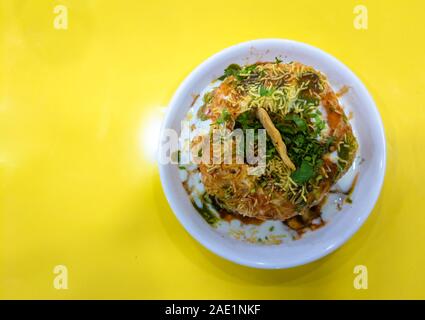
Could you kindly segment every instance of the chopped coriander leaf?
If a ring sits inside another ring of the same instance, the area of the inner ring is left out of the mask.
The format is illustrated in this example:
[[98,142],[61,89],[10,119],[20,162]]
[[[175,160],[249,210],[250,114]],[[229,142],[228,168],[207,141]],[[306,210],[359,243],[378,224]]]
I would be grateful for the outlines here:
[[[287,136],[287,134],[292,135],[296,134],[297,131],[296,128],[293,127],[288,125],[285,125],[281,123],[275,123],[275,125],[276,127],[283,136]],[[289,136],[288,139],[290,139]]]
[[199,117],[201,121],[203,121],[208,120],[208,116],[204,113],[203,112],[199,114]]
[[349,145],[344,143],[342,143],[339,148],[338,155],[338,165],[341,170],[343,170],[346,166],[348,162],[348,160],[350,156],[350,151],[351,149]]
[[251,111],[247,111],[241,114],[240,114],[236,120],[235,127],[235,129],[240,128],[245,130],[248,129],[258,129],[263,128],[260,122],[256,117],[255,112]]
[[300,131],[305,132],[307,129],[307,125],[306,121],[299,116],[294,114],[290,114],[285,117],[285,120],[293,121],[295,124],[299,132]]
[[219,219],[210,208],[206,205],[204,205],[201,209],[193,200],[192,202],[194,207],[198,212],[206,221],[207,223],[211,225],[215,225],[219,220]]
[[203,97],[203,102],[206,103],[210,102],[212,100],[213,96],[212,92],[207,92]]
[[255,65],[246,66],[242,68],[239,65],[235,64],[231,64],[225,69],[224,73],[220,78],[219,76],[218,80],[223,80],[230,76],[234,76],[236,79],[240,81],[247,77],[249,77],[254,70],[255,70],[257,66]]
[[277,151],[275,147],[269,138],[268,140],[267,138],[266,147],[266,158],[267,160],[271,159],[277,155]]
[[249,65],[251,66],[247,66],[240,70],[239,75],[240,76],[252,74],[250,73],[255,70],[257,66],[255,65]]
[[241,70],[241,68],[239,65],[235,64],[231,64],[225,69],[224,73],[220,78],[219,76],[218,80],[223,80],[228,77],[234,75],[232,76],[237,76]]
[[273,88],[269,88],[271,89],[264,87],[266,86],[261,85],[259,88],[259,92],[260,96],[270,96],[273,92]]
[[205,112],[207,107],[207,104],[205,103],[198,109],[197,114],[197,116],[203,121],[207,119],[207,116]]
[[327,138],[325,144],[325,149],[328,150],[329,150],[329,148],[333,145],[335,141],[335,137],[333,136],[331,136]]
[[310,180],[314,175],[314,171],[313,167],[309,162],[305,161],[303,161],[300,166],[296,171],[292,173],[291,177],[294,182],[298,184],[303,184]]
[[229,119],[230,121],[230,114],[227,109],[223,109],[222,113],[221,114],[217,120],[216,123],[218,124],[222,124],[228,121]]
[[326,126],[325,122],[322,118],[319,113],[315,112],[317,113],[313,114],[313,117],[316,130],[316,134],[320,134],[325,127]]
[[301,105],[305,106],[309,105],[310,106],[318,106],[320,102],[321,101],[317,98],[308,96],[309,95],[303,94],[303,90],[298,97],[298,101],[302,104]]
[[275,63],[278,64],[282,62],[284,61],[280,59],[281,58],[275,57]]

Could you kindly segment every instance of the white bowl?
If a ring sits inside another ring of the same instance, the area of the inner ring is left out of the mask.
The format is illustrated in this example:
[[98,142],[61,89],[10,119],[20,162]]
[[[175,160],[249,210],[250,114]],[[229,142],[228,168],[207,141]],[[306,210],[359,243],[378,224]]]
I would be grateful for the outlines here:
[[348,68],[335,58],[319,49],[299,42],[276,39],[266,39],[246,42],[228,48],[212,56],[195,69],[182,83],[172,98],[162,128],[171,128],[180,132],[180,121],[184,119],[193,99],[193,94],[197,94],[213,80],[220,76],[228,65],[234,63],[241,64],[254,63],[258,61],[274,61],[275,57],[281,57],[284,62],[298,61],[324,72],[335,91],[346,85],[351,88],[341,101],[347,113],[352,112],[354,116],[351,122],[360,146],[360,154],[364,160],[353,196],[354,201],[352,205],[346,206],[325,226],[296,241],[274,245],[258,245],[236,240],[218,233],[195,210],[180,180],[177,166],[159,164],[162,186],[171,207],[179,221],[192,236],[204,246],[219,256],[239,264],[253,267],[274,269],[294,267],[314,261],[334,251],[348,240],[360,227],[369,215],[379,195],[385,174],[386,152],[386,145],[383,127],[378,111],[372,98],[363,84]]

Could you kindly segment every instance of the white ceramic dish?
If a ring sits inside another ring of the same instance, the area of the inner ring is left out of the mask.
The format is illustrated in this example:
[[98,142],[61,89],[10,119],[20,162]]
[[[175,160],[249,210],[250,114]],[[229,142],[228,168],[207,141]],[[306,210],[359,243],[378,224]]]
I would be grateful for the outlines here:
[[334,251],[348,240],[360,227],[369,215],[379,195],[385,174],[386,152],[386,144],[383,126],[374,101],[361,81],[342,63],[330,55],[312,46],[293,41],[276,39],[265,39],[242,43],[223,50],[205,61],[186,78],[173,96],[163,123],[163,128],[170,128],[179,132],[180,122],[185,116],[190,107],[194,95],[200,92],[213,80],[220,76],[229,64],[234,63],[243,65],[260,61],[274,61],[275,57],[281,58],[283,62],[296,61],[312,66],[326,75],[335,91],[345,85],[351,88],[341,101],[346,113],[353,112],[351,124],[358,140],[363,161],[356,187],[352,196],[354,201],[352,205],[346,206],[325,226],[296,241],[269,246],[253,244],[226,237],[216,232],[199,214],[194,208],[180,181],[177,165],[159,164],[162,185],[166,196],[172,209],[180,222],[191,235],[204,246],[221,257],[246,266],[274,269],[294,267],[314,261]]

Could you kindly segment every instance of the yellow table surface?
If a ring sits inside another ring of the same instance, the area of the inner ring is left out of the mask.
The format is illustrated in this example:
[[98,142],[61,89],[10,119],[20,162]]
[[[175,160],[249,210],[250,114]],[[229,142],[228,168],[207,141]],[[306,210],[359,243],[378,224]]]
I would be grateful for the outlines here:
[[[99,0],[61,1],[2,0],[0,9],[0,298],[51,298],[55,299],[100,298],[206,298],[310,299],[319,298],[425,298],[425,213],[422,206],[424,199],[425,143],[425,86],[424,1],[414,1],[246,1],[103,1]],[[176,219],[164,196],[152,152],[162,115],[174,91],[187,74],[206,58],[231,45],[256,38],[288,38],[312,44],[330,53],[348,65],[364,82],[375,99],[385,126],[388,148],[386,178],[380,198],[367,222],[351,240],[333,254],[309,265],[287,270],[257,270],[239,266],[215,256],[193,240]],[[368,10],[368,30],[357,30],[353,25],[354,7],[362,3]],[[368,290],[356,290],[353,285],[355,265],[368,267]],[[57,290],[54,286],[54,268],[59,264],[68,268],[68,290]],[[68,8],[68,30],[54,28],[54,7],[61,4]]]

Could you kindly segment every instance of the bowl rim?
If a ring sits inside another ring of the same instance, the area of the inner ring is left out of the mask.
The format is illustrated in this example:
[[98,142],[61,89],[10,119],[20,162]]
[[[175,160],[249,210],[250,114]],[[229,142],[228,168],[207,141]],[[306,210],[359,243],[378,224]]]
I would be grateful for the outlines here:
[[242,42],[226,48],[214,54],[205,60],[189,73],[178,87],[168,105],[164,119],[162,123],[160,137],[162,137],[165,128],[169,127],[173,119],[173,110],[179,106],[176,103],[181,95],[193,81],[202,74],[204,69],[218,59],[243,48],[267,44],[294,45],[303,48],[326,58],[349,74],[355,83],[363,92],[371,102],[370,107],[377,121],[379,139],[382,144],[382,149],[379,180],[375,182],[375,192],[369,199],[367,206],[363,209],[365,213],[361,215],[355,224],[344,232],[335,240],[334,244],[316,252],[301,261],[282,261],[279,263],[261,263],[229,254],[205,239],[199,231],[191,227],[184,215],[180,211],[176,203],[180,199],[177,198],[171,185],[167,180],[169,176],[165,169],[170,164],[162,164],[158,163],[161,183],[167,200],[174,214],[185,229],[193,238],[210,251],[219,256],[227,260],[244,266],[263,269],[284,269],[304,265],[320,259],[338,249],[350,239],[360,228],[365,222],[370,215],[378,199],[382,189],[386,171],[386,166],[387,150],[385,133],[382,119],[373,98],[363,83],[354,72],[349,69],[346,65],[330,54],[312,45],[293,40],[274,38],[265,38]]

